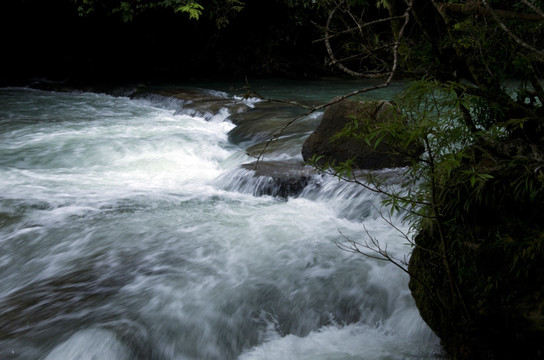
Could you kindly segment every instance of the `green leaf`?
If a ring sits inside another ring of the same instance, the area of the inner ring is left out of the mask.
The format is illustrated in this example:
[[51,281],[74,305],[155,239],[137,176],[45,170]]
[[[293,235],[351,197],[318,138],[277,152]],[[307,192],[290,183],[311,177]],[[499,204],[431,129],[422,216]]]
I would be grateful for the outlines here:
[[190,19],[193,19],[198,20],[202,14],[203,6],[195,2],[190,2],[176,9],[176,11],[181,12],[187,13],[188,14]]

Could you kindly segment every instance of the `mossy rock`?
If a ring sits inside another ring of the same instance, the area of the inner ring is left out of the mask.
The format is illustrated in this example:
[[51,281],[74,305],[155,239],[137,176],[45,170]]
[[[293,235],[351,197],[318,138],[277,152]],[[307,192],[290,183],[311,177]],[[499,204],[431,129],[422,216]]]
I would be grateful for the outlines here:
[[[437,198],[442,208],[440,229],[436,221],[424,220],[415,239],[416,245],[410,260],[409,269],[411,274],[410,289],[422,317],[440,338],[446,351],[456,360],[488,359],[542,359],[544,355],[544,176],[542,172],[542,157],[535,155],[535,149],[544,149],[539,143],[522,146],[518,139],[499,144],[480,144],[469,150],[468,160],[452,173],[451,180],[438,190]],[[469,180],[461,181],[466,170],[474,168],[493,177],[472,185]],[[444,264],[444,253],[449,267]]]

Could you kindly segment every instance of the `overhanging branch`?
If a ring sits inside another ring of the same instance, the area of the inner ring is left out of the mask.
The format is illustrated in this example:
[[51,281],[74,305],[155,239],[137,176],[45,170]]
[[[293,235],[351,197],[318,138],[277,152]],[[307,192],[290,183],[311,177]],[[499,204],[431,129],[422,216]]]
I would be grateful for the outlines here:
[[544,21],[544,16],[541,15],[541,11],[539,14],[521,13],[512,11],[502,10],[491,10],[489,7],[485,6],[485,1],[481,2],[475,2],[467,4],[461,4],[439,3],[436,4],[439,11],[444,13],[448,11],[458,13],[478,15],[492,15],[493,11],[499,18],[512,18],[520,20],[529,21]]
[[535,48],[529,44],[524,41],[513,33],[504,23],[500,18],[497,10],[492,9],[486,0],[482,0],[485,7],[489,12],[492,17],[506,34],[518,44],[523,47],[544,57],[544,51]]

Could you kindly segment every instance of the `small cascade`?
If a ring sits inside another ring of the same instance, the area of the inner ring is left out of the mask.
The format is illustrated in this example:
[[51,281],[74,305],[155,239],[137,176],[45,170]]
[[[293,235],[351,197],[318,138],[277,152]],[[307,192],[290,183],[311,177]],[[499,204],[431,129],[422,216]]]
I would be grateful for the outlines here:
[[252,108],[254,103],[259,100],[245,100],[230,96],[223,92],[200,89],[188,88],[174,89],[171,88],[167,89],[151,89],[144,91],[137,92],[130,97],[134,99],[142,99],[147,101],[152,104],[174,111],[174,115],[184,115],[194,117],[202,118],[209,121],[217,118],[218,114],[236,114],[244,112]]
[[318,186],[318,181],[319,175],[311,168],[297,161],[264,161],[264,162],[244,164],[223,174],[215,180],[215,185],[227,191],[236,191],[257,196],[261,196],[265,195],[284,198],[299,196],[307,186]]
[[[367,218],[379,218],[382,211],[381,201],[385,198],[379,191],[372,191],[356,183],[341,181],[337,177],[319,172],[315,169],[298,162],[286,161],[269,162],[265,161],[259,164],[249,163],[227,171],[214,180],[214,185],[226,191],[234,191],[255,196],[270,196],[284,199],[295,198],[303,198],[318,202],[324,202],[334,209],[339,217],[344,219],[361,221]],[[389,175],[390,182],[387,186],[392,187],[398,180],[398,175],[402,169],[391,169],[381,172],[381,177]]]

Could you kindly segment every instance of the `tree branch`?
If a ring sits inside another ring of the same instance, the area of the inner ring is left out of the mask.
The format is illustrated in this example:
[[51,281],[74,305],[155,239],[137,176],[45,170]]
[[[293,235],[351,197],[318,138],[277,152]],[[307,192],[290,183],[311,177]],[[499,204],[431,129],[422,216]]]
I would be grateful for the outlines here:
[[[388,77],[383,83],[357,90],[342,96],[336,98],[327,103],[318,106],[312,107],[296,102],[290,101],[267,99],[259,95],[258,96],[262,99],[273,102],[287,103],[292,105],[299,106],[308,110],[307,112],[297,116],[288,122],[274,134],[272,136],[265,144],[265,145],[258,155],[253,157],[256,157],[255,168],[256,168],[263,157],[270,144],[278,139],[288,127],[301,118],[308,116],[318,111],[360,94],[376,90],[382,88],[388,87],[393,79],[398,67],[398,49],[406,28],[410,19],[410,13],[412,9],[413,0],[406,0],[407,7],[401,18],[404,18],[404,22],[398,33],[397,40],[393,47],[393,64]],[[337,7],[332,11],[336,11]],[[254,90],[253,94],[257,94]]]
[[539,15],[544,18],[544,12],[538,8],[533,4],[527,0],[521,0],[521,2],[528,6],[530,8]]
[[363,223],[364,230],[370,240],[370,245],[368,241],[362,243],[358,243],[344,235],[338,228],[340,234],[347,243],[336,242],[337,246],[342,250],[363,255],[367,257],[382,261],[388,261],[400,269],[413,279],[421,284],[431,296],[433,301],[440,303],[439,299],[435,298],[434,293],[428,284],[408,270],[408,263],[407,259],[400,260],[394,257],[388,252],[387,247],[383,248],[377,239],[371,235]]
[[[387,76],[387,72],[378,73],[372,72],[365,72],[355,71],[342,64],[342,62],[337,59],[330,43],[330,39],[338,36],[338,34],[330,35],[331,22],[336,13],[345,2],[340,2],[329,14],[325,27],[325,37],[319,40],[324,41],[327,52],[331,60],[331,64],[337,66],[339,69],[352,76],[362,78],[375,79]],[[358,23],[356,27],[351,28],[346,31],[347,32],[361,31],[363,27],[396,20],[403,19],[405,20],[396,38],[393,48],[393,64],[390,73],[394,73],[398,65],[398,47],[403,36],[404,30],[409,20],[413,0],[407,1],[407,8],[403,15],[385,18],[361,24]],[[350,12],[351,18],[356,21]]]
[[[513,33],[504,23],[499,17],[497,11],[491,8],[486,0],[482,0],[482,2],[485,6],[489,12],[489,13],[498,25],[502,28],[505,33],[517,43],[521,46],[544,57],[544,51],[535,48],[525,42]],[[541,19],[544,21],[544,18]]]
[[[447,11],[467,14],[482,15],[492,15],[492,11],[498,16],[502,18],[513,18],[521,20],[530,21],[544,21],[544,16],[540,10],[538,15],[526,13],[520,13],[512,11],[500,10],[490,10],[489,6],[487,5],[485,0],[482,0],[482,2],[477,2],[469,4],[462,4],[440,3],[436,4],[439,11],[444,13]],[[483,2],[484,6],[481,6]]]
[[397,20],[403,19],[405,17],[402,15],[398,16],[379,19],[374,21],[363,23],[365,24],[360,24],[356,27],[350,28],[336,33],[327,37],[326,36],[312,41],[312,43],[316,43],[320,42],[325,41],[328,39],[332,39],[338,36],[354,32],[366,27],[381,23]]

